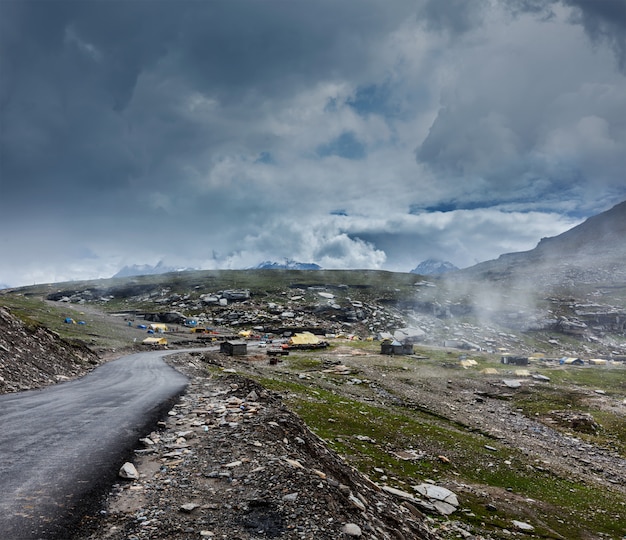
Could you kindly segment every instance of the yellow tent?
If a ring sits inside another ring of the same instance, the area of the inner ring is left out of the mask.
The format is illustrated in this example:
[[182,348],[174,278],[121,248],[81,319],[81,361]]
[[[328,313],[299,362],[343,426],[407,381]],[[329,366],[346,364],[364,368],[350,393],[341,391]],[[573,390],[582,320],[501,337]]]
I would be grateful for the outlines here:
[[162,337],[161,338],[153,337],[148,337],[142,341],[143,344],[151,346],[166,346],[167,344],[167,339]]
[[294,334],[292,338],[288,341],[292,345],[313,345],[319,343],[319,338],[313,334],[309,332],[298,333]]
[[149,325],[149,328],[155,332],[166,332],[168,329],[167,325],[162,323],[153,323]]
[[605,365],[607,364],[607,360],[603,359],[599,359],[595,358],[596,359],[591,359],[589,360],[589,364],[594,365]]

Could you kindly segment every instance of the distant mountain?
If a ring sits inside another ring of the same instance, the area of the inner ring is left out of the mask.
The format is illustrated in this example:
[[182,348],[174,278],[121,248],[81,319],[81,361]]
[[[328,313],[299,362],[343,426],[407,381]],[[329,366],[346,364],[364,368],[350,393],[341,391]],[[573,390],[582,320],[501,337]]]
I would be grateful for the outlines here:
[[458,270],[458,267],[449,262],[430,258],[420,263],[417,267],[409,272],[413,274],[426,275],[439,275]]
[[137,265],[125,266],[113,276],[113,278],[128,277],[146,275],[154,275],[189,270],[194,270],[191,268],[176,268],[163,265],[163,261],[159,261],[156,265]]
[[626,200],[607,211],[589,218],[579,225],[555,237],[543,238],[534,249],[528,251],[503,254],[498,259],[484,262],[455,273],[455,277],[479,278],[494,280],[508,279],[514,277],[546,283],[571,282],[624,281],[626,276]]
[[277,269],[300,270],[321,270],[322,268],[318,265],[314,263],[303,263],[295,261],[289,259],[285,259],[284,262],[280,263],[271,261],[264,261],[259,264],[251,269]]
[[5,289],[10,288],[10,286],[5,284],[0,283],[0,289]]

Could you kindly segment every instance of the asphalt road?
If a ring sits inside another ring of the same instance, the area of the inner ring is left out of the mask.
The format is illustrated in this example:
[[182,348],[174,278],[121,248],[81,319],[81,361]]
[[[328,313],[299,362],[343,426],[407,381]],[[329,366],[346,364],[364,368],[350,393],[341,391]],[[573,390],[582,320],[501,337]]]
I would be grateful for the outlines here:
[[0,539],[5,540],[45,540],[70,538],[72,530],[85,516],[97,511],[101,498],[116,480],[119,467],[130,457],[140,438],[154,429],[156,421],[184,390],[187,383],[187,378],[163,362],[162,357],[173,351],[159,351],[130,355],[102,365],[83,378],[42,389],[0,396]]

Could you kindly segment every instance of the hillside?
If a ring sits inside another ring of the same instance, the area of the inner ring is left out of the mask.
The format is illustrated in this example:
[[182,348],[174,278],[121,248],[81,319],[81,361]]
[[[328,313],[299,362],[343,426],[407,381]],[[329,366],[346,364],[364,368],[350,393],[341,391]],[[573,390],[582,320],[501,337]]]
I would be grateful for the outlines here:
[[20,391],[56,383],[85,374],[98,363],[97,355],[83,344],[61,340],[58,335],[43,326],[34,322],[29,326],[14,316],[6,309],[0,306],[0,393]]

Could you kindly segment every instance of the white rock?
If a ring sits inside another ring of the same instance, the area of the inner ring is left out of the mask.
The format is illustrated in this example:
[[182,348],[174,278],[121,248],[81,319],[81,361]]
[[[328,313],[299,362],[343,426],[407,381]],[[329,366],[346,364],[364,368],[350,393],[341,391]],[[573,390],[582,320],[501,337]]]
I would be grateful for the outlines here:
[[362,511],[364,511],[367,509],[361,500],[351,493],[350,494],[348,498],[351,503],[357,508]]
[[120,469],[118,473],[120,477],[127,479],[139,479],[139,474],[137,470],[133,464],[129,462],[125,462]]
[[515,520],[512,520],[513,525],[518,529],[520,530],[529,531],[533,531],[534,527],[531,525],[527,523]]
[[382,486],[382,490],[392,495],[405,499],[413,501],[415,500],[415,497],[411,494],[407,492],[388,486]]
[[437,509],[438,512],[444,515],[449,515],[456,511],[457,506],[447,503],[447,502],[435,500],[436,501],[432,501],[433,506]]
[[454,493],[448,489],[443,487],[425,483],[413,487],[417,492],[431,500],[442,501],[458,508],[459,504],[458,499]]
[[343,526],[341,530],[343,533],[353,537],[358,537],[362,536],[362,532],[360,527],[357,525],[353,523],[348,523]]

